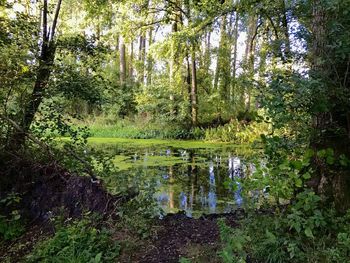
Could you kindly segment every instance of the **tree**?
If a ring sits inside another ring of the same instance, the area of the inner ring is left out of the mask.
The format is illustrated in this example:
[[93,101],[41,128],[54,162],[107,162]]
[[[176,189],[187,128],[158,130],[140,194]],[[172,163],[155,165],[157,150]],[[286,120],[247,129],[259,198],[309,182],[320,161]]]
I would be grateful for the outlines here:
[[123,37],[120,37],[119,42],[119,46],[120,60],[119,64],[120,78],[120,82],[121,86],[125,84],[126,80],[127,73],[126,70],[127,67],[126,62],[126,45],[125,45]]
[[14,128],[12,137],[9,141],[8,148],[14,150],[20,149],[24,144],[26,135],[29,131],[35,115],[45,95],[46,88],[47,88],[54,61],[56,49],[56,42],[55,37],[59,14],[61,7],[61,0],[58,0],[52,23],[49,31],[48,20],[48,0],[43,0],[42,19],[42,24],[40,52],[38,70],[37,68],[36,78],[33,90],[28,101],[23,105],[24,111],[19,113],[17,118],[20,122],[20,130]]

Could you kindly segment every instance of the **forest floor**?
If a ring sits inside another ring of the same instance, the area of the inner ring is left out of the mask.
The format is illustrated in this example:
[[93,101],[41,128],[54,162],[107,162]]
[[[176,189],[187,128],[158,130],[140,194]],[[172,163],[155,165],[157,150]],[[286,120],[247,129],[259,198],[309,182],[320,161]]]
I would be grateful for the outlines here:
[[[209,215],[203,216],[199,219],[189,218],[182,213],[167,215],[162,220],[157,220],[153,226],[153,233],[149,238],[143,239],[136,237],[132,237],[122,231],[115,233],[115,238],[122,239],[128,243],[133,242],[128,249],[127,245],[121,252],[118,262],[124,263],[129,262],[152,263],[178,263],[182,257],[188,259],[192,262],[200,262],[215,263],[220,261],[217,252],[221,249],[218,225],[217,220],[224,217],[226,224],[236,227],[238,219],[244,216],[242,211],[238,210],[237,213],[218,215]],[[22,262],[27,254],[30,253],[34,246],[40,242],[52,236],[55,230],[51,223],[37,221],[28,227],[24,235],[13,241],[0,246],[0,262]]]
[[217,221],[220,218],[224,218],[227,224],[231,226],[237,226],[237,220],[243,216],[243,211],[238,210],[237,213],[217,215],[217,214],[203,216],[198,219],[188,218],[185,214],[181,213],[168,215],[163,219],[159,220],[157,226],[159,230],[150,238],[148,247],[140,250],[127,260],[123,257],[121,262],[136,262],[153,263],[178,262],[182,258],[188,259],[192,262],[202,262],[213,263],[220,262],[217,252],[221,249],[219,231]]

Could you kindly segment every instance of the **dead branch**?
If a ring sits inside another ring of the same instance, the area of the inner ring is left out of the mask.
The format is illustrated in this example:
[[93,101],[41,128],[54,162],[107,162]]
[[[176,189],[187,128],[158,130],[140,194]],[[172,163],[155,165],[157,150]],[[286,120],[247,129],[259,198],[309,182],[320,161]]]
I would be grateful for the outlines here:
[[[6,121],[14,128],[19,132],[21,133],[25,133],[25,135],[25,136],[33,142],[46,150],[49,155],[51,159],[56,159],[55,154],[51,151],[50,146],[46,143],[37,138],[33,135],[27,132],[26,134],[23,130],[16,122],[9,118],[3,115],[0,115],[0,118]],[[90,181],[93,183],[99,183],[99,181],[96,175],[94,174],[93,169],[90,164],[90,163],[85,160],[76,154],[72,148],[70,147],[65,147],[64,149],[67,154],[68,154],[77,160],[84,165],[84,172],[85,172],[90,176],[92,180]]]

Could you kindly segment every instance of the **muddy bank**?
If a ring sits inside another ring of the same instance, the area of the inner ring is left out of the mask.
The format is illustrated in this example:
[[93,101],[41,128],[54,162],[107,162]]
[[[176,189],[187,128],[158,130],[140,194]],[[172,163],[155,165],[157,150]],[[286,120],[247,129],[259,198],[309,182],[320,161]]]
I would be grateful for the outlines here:
[[42,177],[35,182],[29,192],[23,196],[24,207],[26,207],[30,217],[33,218],[47,219],[50,217],[60,215],[60,216],[78,218],[85,212],[95,212],[101,214],[111,214],[111,212],[115,207],[115,202],[121,199],[121,197],[113,196],[106,192],[100,182],[94,182],[88,177],[73,176],[67,173],[62,173],[64,174]]
[[90,177],[73,175],[66,170],[54,164],[44,165],[22,162],[18,172],[20,175],[8,192],[0,192],[1,198],[6,197],[8,193],[17,193],[20,198],[20,202],[10,206],[5,206],[0,203],[1,214],[5,215],[10,214],[15,209],[19,211],[21,215],[21,222],[26,225],[24,234],[12,241],[4,241],[0,242],[0,262],[21,262],[24,256],[31,252],[35,245],[39,242],[51,236],[55,233],[55,229],[54,225],[50,219],[58,216],[64,219],[79,219],[89,212],[101,215],[104,219],[111,218],[117,220],[115,212],[122,203],[126,202],[135,196],[130,195],[126,196],[115,196],[108,193],[101,182],[92,180]]
[[244,217],[244,210],[238,210],[233,213],[227,214],[216,214],[203,216],[197,219],[187,217],[184,213],[170,214],[163,219],[156,220],[154,227],[157,229],[148,242],[148,245],[137,252],[129,258],[120,262],[166,263],[179,262],[181,256],[191,260],[191,262],[220,262],[216,252],[220,249],[220,240],[219,231],[217,223],[218,219],[223,218],[228,225],[233,226],[237,226],[239,219]]
[[124,202],[134,197],[130,195],[126,196],[115,196],[108,193],[105,189],[102,182],[98,180],[93,180],[87,176],[79,176],[72,173],[54,163],[44,165],[29,163],[23,161],[17,165],[16,171],[9,171],[2,176],[9,177],[15,172],[20,175],[7,192],[2,191],[0,198],[6,197],[7,193],[17,193],[21,200],[18,208],[26,219],[33,220],[39,220],[44,221],[55,216],[61,216],[73,218],[77,218],[86,212],[94,212],[105,215],[111,215],[120,202]]

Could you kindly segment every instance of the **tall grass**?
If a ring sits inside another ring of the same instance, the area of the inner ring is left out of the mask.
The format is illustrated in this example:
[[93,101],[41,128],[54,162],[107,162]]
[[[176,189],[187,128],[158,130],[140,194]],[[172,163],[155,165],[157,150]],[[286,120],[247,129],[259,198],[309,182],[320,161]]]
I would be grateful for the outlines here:
[[88,120],[83,123],[79,123],[78,125],[84,125],[88,126],[90,130],[91,136],[96,137],[113,137],[120,138],[143,139],[150,139],[154,138],[159,139],[189,139],[193,138],[191,131],[187,129],[182,127],[178,124],[169,124],[168,122],[152,121],[146,118],[138,117],[134,119],[127,119],[111,120],[102,118],[97,118]]
[[249,124],[244,123],[234,120],[225,125],[214,128],[198,128],[187,129],[178,124],[158,121],[152,121],[145,118],[143,119],[139,117],[134,119],[129,119],[111,120],[99,117],[99,118],[92,119],[78,125],[86,125],[89,127],[92,137],[106,137],[140,139],[193,139],[220,142],[230,142],[239,144],[246,143],[251,143],[259,139],[261,134],[266,134],[269,126],[265,123],[252,122]]
[[252,122],[248,124],[243,123],[236,120],[234,120],[229,123],[215,128],[209,128],[205,130],[204,136],[204,140],[209,141],[233,142],[238,144],[247,143],[252,143],[260,139],[261,134],[266,134],[269,128],[267,124],[265,123]]

